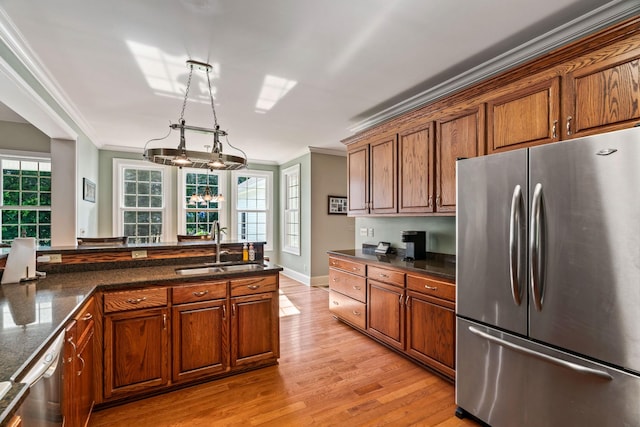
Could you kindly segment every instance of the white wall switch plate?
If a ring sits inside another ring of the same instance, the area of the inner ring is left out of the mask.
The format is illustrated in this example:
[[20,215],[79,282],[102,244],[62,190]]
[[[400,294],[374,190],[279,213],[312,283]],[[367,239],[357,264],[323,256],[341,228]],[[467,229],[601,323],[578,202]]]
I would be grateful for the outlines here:
[[367,228],[362,227],[361,229],[360,227],[360,236],[367,236]]
[[132,251],[132,257],[133,259],[137,259],[146,258],[147,256],[147,251],[145,250],[138,250],[136,251]]

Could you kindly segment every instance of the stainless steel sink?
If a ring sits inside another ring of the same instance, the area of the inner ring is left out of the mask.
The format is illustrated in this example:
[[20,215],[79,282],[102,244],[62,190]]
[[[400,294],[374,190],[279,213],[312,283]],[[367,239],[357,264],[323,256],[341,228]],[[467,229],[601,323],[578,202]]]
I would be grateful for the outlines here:
[[175,270],[177,275],[191,275],[225,273],[248,271],[262,270],[265,267],[261,264],[233,264],[235,265],[215,266],[202,266],[179,268]]

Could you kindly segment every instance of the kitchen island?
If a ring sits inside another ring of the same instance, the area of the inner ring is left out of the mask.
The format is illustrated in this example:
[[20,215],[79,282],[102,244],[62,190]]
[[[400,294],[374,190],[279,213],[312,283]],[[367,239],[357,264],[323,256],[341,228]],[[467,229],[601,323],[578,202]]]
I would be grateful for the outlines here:
[[[28,393],[26,385],[19,382],[22,374],[29,369],[43,351],[91,299],[96,299],[96,336],[101,349],[103,326],[102,296],[119,292],[149,289],[162,289],[168,296],[178,288],[192,286],[204,282],[214,282],[224,287],[224,296],[218,295],[219,300],[228,301],[231,294],[231,283],[240,282],[244,279],[264,277],[273,277],[277,289],[277,273],[282,269],[263,263],[262,244],[257,244],[257,256],[254,262],[242,262],[238,257],[239,243],[223,243],[227,258],[220,265],[234,268],[210,268],[213,263],[216,247],[214,243],[194,242],[167,244],[124,245],[116,247],[102,246],[76,248],[70,247],[38,248],[38,256],[61,255],[62,263],[38,263],[38,271],[46,271],[46,277],[29,282],[2,285],[0,292],[0,308],[3,314],[0,332],[0,382],[11,384],[11,388],[0,401],[0,425],[4,425],[13,415]],[[171,308],[171,295],[164,304]],[[135,259],[141,252],[146,256],[141,259]],[[273,356],[277,357],[278,352],[275,348]]]

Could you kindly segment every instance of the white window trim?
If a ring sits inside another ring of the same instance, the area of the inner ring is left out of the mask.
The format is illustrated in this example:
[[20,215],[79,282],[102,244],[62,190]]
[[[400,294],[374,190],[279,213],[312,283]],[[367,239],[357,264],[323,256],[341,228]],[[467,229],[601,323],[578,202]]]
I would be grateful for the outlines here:
[[[301,252],[301,219],[300,212],[301,192],[300,169],[300,164],[296,164],[281,171],[281,190],[282,218],[281,225],[282,251],[288,253],[295,255],[300,256]],[[299,247],[287,246],[287,231],[288,227],[287,220],[287,211],[288,191],[287,184],[288,180],[287,177],[291,175],[297,175],[298,179],[298,216],[299,220],[297,230],[297,232]]]
[[128,167],[138,169],[158,170],[162,173],[163,193],[163,205],[161,210],[163,213],[163,221],[161,241],[174,241],[175,237],[170,229],[172,223],[172,213],[173,209],[169,209],[170,204],[169,200],[171,193],[171,189],[170,168],[162,165],[150,164],[149,162],[138,160],[113,158],[113,196],[112,213],[113,217],[112,226],[112,232],[113,236],[119,236],[123,235],[123,216],[121,215],[123,196],[123,191],[124,169]]
[[[178,170],[178,206],[177,210],[178,214],[178,234],[186,234],[186,220],[185,215],[187,207],[183,202],[186,198],[186,173],[206,173],[206,171],[202,169],[192,168],[182,168]],[[227,210],[224,204],[228,203],[228,195],[225,194],[227,187],[227,173],[223,172],[210,172],[209,175],[218,175],[218,187],[225,197],[225,201],[219,203],[218,215],[219,221],[221,227],[228,227]]]
[[236,170],[232,171],[231,180],[231,203],[230,207],[231,221],[231,232],[232,240],[237,240],[238,225],[237,218],[237,211],[238,189],[236,184],[238,176],[251,176],[267,178],[266,212],[267,234],[267,241],[264,247],[264,251],[273,251],[273,243],[273,171],[250,170],[246,169],[244,170]]

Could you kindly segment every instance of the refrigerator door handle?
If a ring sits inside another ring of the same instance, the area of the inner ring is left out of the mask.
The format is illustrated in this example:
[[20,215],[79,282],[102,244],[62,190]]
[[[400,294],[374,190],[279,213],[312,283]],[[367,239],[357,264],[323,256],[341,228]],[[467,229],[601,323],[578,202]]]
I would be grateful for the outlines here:
[[521,306],[521,301],[520,275],[519,266],[519,262],[521,254],[520,249],[520,228],[522,201],[522,190],[520,185],[516,185],[513,192],[510,211],[509,236],[510,275],[510,281],[512,297],[516,306]]
[[518,352],[547,362],[558,366],[566,368],[581,374],[597,376],[602,379],[610,381],[614,378],[606,372],[586,367],[541,353],[534,351],[491,335],[472,326],[467,327],[470,332],[491,342]]
[[531,211],[530,240],[529,248],[530,258],[531,284],[531,290],[536,311],[542,311],[542,292],[543,286],[542,279],[544,276],[543,270],[544,258],[544,252],[543,254],[544,245],[542,241],[542,188],[542,184],[536,183],[532,200]]

